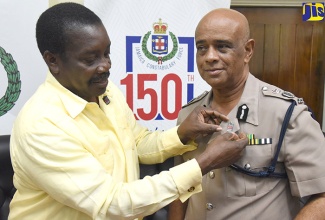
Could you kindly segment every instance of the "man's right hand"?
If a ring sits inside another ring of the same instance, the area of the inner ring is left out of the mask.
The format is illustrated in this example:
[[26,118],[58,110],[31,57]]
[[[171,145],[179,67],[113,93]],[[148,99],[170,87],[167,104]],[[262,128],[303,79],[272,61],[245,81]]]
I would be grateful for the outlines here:
[[200,155],[196,159],[201,169],[203,175],[214,169],[225,167],[230,165],[237,161],[241,156],[242,150],[246,147],[248,143],[248,139],[245,134],[242,133],[238,135],[234,133],[230,133],[226,132],[226,133],[222,135],[218,135],[218,136],[208,143],[206,150]]
[[185,144],[191,140],[195,140],[198,136],[202,136],[210,134],[221,131],[220,123],[224,121],[228,121],[228,118],[224,115],[210,108],[205,107],[201,106],[197,106],[186,118],[179,126],[177,132],[182,143]]

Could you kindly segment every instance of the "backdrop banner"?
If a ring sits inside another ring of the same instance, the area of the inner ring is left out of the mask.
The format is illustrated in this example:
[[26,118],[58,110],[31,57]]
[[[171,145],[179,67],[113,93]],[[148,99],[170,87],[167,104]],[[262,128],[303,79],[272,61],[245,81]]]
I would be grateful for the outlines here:
[[[125,0],[121,1],[113,0],[75,0],[94,11],[103,21],[112,42],[111,51],[112,66],[110,79],[120,88],[125,95],[127,101],[135,116],[142,125],[146,126],[151,130],[164,130],[175,126],[178,113],[183,105],[209,88],[199,75],[195,63],[195,46],[194,37],[195,27],[204,14],[213,9],[222,7],[230,8],[230,0],[166,0],[162,1],[152,0]],[[65,0],[32,0],[28,1],[12,0],[0,0],[0,62],[0,135],[10,134],[14,120],[22,107],[44,80],[47,72],[47,67],[38,50],[35,37],[35,28],[36,22],[41,13],[48,7]]]
[[1,17],[0,22],[0,106],[0,135],[10,134],[13,123],[21,108],[37,89],[37,88],[45,79],[47,71],[47,67],[37,47],[35,36],[35,30],[36,22],[41,13],[48,8],[48,1],[40,0],[30,0],[26,1],[16,0],[0,0],[0,13]]
[[127,102],[140,123],[152,130],[164,130],[175,126],[179,111],[183,105],[209,88],[207,84],[202,80],[196,69],[194,32],[197,24],[202,17],[209,11],[216,8],[230,8],[230,0],[166,0],[162,1],[152,0],[141,0],[137,1],[131,0],[116,1],[96,0],[84,0],[84,4],[100,16],[107,30],[111,41],[111,52],[112,66],[110,78],[124,92]]

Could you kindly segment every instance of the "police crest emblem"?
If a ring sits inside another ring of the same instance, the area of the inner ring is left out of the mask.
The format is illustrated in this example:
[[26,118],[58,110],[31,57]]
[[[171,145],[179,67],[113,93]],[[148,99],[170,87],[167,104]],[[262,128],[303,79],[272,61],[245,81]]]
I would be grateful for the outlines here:
[[[178,50],[178,44],[177,37],[171,32],[170,31],[168,36],[167,34],[168,24],[163,22],[161,18],[160,18],[158,22],[153,23],[153,29],[154,33],[151,37],[151,52],[148,51],[147,45],[149,38],[151,34],[151,31],[148,31],[144,36],[142,42],[142,51],[147,58],[160,64],[173,58],[176,54]],[[172,51],[168,54],[169,48],[169,35],[172,41]]]

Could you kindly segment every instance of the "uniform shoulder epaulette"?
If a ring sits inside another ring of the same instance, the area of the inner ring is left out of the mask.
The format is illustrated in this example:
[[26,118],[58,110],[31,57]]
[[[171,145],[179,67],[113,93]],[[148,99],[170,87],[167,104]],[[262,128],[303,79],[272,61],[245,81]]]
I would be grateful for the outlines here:
[[266,86],[263,86],[262,89],[262,93],[266,96],[270,96],[279,98],[287,100],[293,100],[298,104],[304,104],[303,98],[299,98],[294,95],[293,93],[286,91],[280,89],[276,87],[274,88],[270,88]]
[[208,91],[204,91],[202,94],[196,97],[191,100],[186,104],[183,106],[181,107],[184,108],[203,99],[209,92]]

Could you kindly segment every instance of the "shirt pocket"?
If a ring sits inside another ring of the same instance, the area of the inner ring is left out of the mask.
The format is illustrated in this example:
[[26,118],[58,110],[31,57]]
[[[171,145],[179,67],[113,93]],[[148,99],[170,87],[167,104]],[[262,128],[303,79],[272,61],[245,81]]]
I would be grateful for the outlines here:
[[111,142],[111,138],[109,138],[113,135],[106,134],[105,136],[98,136],[97,135],[96,140],[93,140],[92,145],[96,154],[95,157],[97,157],[99,162],[100,162],[107,172],[112,173],[112,171],[114,168],[114,162],[113,147]]
[[[226,189],[227,197],[248,197],[253,196],[270,191],[278,180],[278,178],[260,177],[253,177],[235,170],[229,167],[228,166],[225,170]],[[243,157],[238,161],[236,163],[237,165],[255,172],[261,171],[266,169],[270,165],[273,158],[272,149],[272,144],[266,145],[250,145],[246,147]]]

